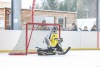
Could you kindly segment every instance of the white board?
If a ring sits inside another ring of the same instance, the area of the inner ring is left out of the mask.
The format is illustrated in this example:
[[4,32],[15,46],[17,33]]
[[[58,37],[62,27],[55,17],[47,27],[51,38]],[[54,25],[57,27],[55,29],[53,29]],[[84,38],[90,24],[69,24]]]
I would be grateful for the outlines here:
[[3,28],[5,24],[4,25],[4,20],[0,20],[0,28]]

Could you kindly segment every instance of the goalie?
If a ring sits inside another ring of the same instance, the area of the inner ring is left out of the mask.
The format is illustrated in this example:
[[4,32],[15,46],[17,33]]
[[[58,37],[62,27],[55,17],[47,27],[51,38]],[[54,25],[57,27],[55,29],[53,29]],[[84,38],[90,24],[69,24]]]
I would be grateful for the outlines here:
[[[50,33],[49,38],[48,37],[46,38],[45,39],[46,42],[49,41],[49,45],[47,42],[48,46],[48,48],[49,50],[55,48],[59,51],[62,51],[61,45],[60,44],[63,40],[61,37],[60,40],[57,32],[57,27],[53,27],[51,31],[51,35]],[[48,40],[47,41],[47,39],[48,39]]]
[[59,38],[57,31],[57,27],[53,27],[50,31],[50,34],[45,37],[45,42],[47,45],[47,49],[43,49],[39,48],[38,51],[38,55],[51,55],[60,54],[61,55],[67,53],[69,51],[70,47],[69,47],[67,51],[64,52],[61,46],[61,44],[63,41],[63,39],[61,38]]

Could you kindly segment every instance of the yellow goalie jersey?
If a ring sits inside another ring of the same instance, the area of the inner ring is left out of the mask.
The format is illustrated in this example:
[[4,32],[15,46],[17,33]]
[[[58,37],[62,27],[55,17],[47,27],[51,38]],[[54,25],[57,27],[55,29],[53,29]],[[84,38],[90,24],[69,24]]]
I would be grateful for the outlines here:
[[58,43],[58,39],[57,41],[58,37],[58,34],[57,33],[53,33],[52,35],[51,33],[50,43],[51,41],[50,45],[51,47],[55,47]]

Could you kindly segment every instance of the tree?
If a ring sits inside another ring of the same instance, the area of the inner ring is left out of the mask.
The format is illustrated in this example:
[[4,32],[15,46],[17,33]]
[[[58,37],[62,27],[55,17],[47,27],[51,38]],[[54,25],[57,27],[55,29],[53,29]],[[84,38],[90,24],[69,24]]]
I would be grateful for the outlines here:
[[77,12],[78,16],[77,14],[78,18],[96,18],[97,12],[96,13],[97,9],[96,4],[97,4],[97,0],[78,0],[78,6],[77,10],[79,11]]
[[40,9],[40,6],[37,4],[35,4],[35,9]]
[[70,6],[70,11],[75,12],[77,11],[77,0],[72,0],[72,4],[70,5],[71,7]]
[[67,11],[76,12],[76,6],[77,0],[64,0],[64,11]]
[[42,5],[42,9],[47,10],[49,10],[49,7],[46,1],[43,1]]
[[52,10],[57,10],[58,6],[58,0],[47,0],[42,3],[42,7],[43,9]]
[[96,3],[97,5],[97,0],[66,0],[62,1],[54,0],[45,0],[42,4],[42,9],[49,10],[55,10],[64,11],[77,12],[77,18],[88,18],[86,17],[91,18],[95,18],[97,14],[97,10]]
[[65,10],[64,6],[64,2],[63,1],[59,3],[58,10],[60,11],[64,11]]

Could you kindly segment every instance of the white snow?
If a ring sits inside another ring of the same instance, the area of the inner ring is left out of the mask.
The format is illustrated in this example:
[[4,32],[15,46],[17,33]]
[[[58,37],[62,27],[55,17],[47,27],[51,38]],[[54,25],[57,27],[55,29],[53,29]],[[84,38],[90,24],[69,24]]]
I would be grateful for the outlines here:
[[24,56],[11,56],[7,54],[9,53],[1,53],[0,56],[0,67],[100,67],[100,50],[94,50],[96,51],[90,50],[86,51],[80,50],[78,51],[70,51],[65,55],[61,55],[47,56],[38,56],[37,54],[33,55],[35,54]]

